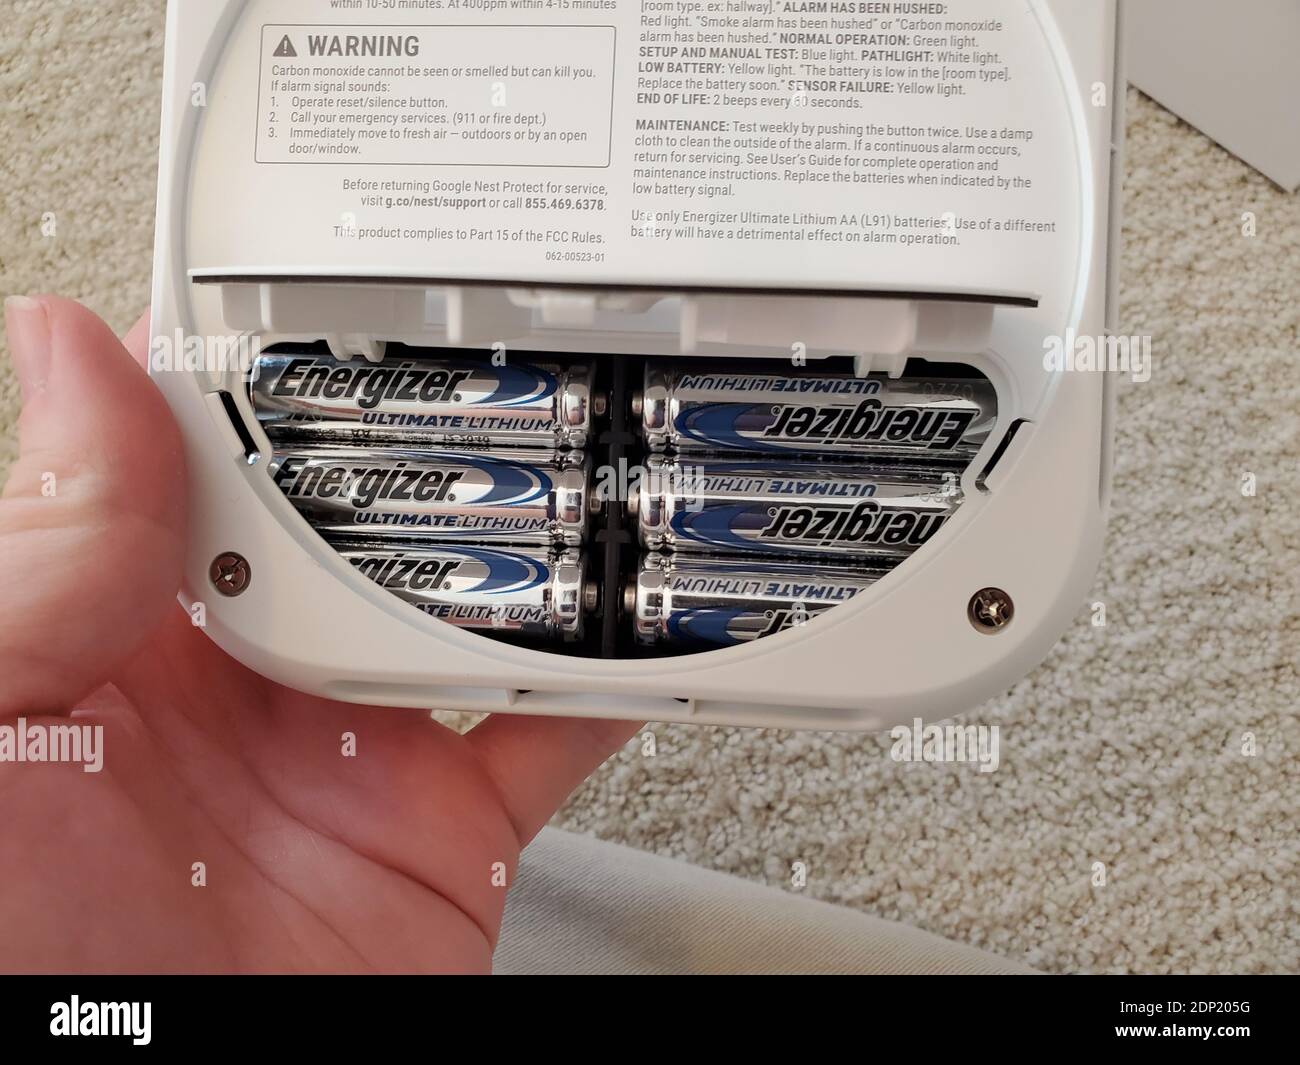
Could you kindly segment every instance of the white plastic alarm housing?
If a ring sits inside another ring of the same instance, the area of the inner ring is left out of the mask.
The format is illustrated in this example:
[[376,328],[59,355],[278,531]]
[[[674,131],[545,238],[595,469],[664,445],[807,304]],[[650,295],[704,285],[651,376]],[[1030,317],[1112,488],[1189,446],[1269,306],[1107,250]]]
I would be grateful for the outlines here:
[[[941,719],[1003,691],[1043,659],[1084,601],[1100,554],[1109,492],[1112,399],[1110,374],[1045,370],[1045,339],[1103,335],[1115,306],[1121,104],[1116,3],[1099,0],[968,0],[942,5],[777,4],[781,26],[743,32],[805,34],[797,61],[828,62],[813,31],[842,36],[860,73],[821,81],[762,55],[737,88],[694,94],[692,108],[665,105],[674,60],[644,60],[648,40],[673,40],[629,0],[526,13],[534,27],[513,26],[509,10],[441,10],[399,27],[400,13],[336,10],[329,0],[173,0],[169,6],[153,321],[155,375],[186,437],[193,522],[182,599],[207,605],[207,634],[252,669],[301,690],[367,704],[795,728],[878,730],[912,718]],[[251,413],[241,371],[165,355],[197,337],[209,353],[237,340],[326,342],[337,356],[382,359],[386,343],[625,356],[856,358],[857,373],[901,374],[910,360],[969,363],[997,386],[1000,424],[962,480],[967,503],[930,545],[867,592],[804,626],[745,646],[663,659],[599,660],[537,651],[466,633],[424,616],[358,575],[302,522],[265,472],[270,447]],[[685,239],[680,208],[655,180],[632,177],[652,153],[645,120],[725,119],[727,138],[777,147],[737,150],[750,168],[822,175],[817,182],[735,178],[732,195],[698,203],[696,210],[790,211],[857,222],[853,241],[758,242],[739,236]],[[566,143],[514,149],[486,139],[353,137],[302,134],[310,158],[303,162],[289,137],[350,92],[405,101],[372,112],[492,114],[465,94],[517,84],[519,114],[541,114]],[[974,167],[931,172],[993,174],[993,186],[910,180],[916,162],[895,164],[904,181],[849,178],[844,146],[853,142],[877,159],[924,160],[923,140],[969,144]],[[381,181],[443,183],[477,205],[401,205],[370,198]],[[1015,619],[995,636],[976,630],[967,614],[972,594],[992,586],[1014,600]],[[244,595],[220,597],[209,579],[214,559],[234,550],[252,565]],[[583,207],[534,208],[507,195],[512,183],[579,189]],[[526,232],[534,225],[553,236],[597,233],[601,241],[514,248],[480,234]],[[898,237],[908,217],[935,220],[944,240],[913,244]],[[842,146],[796,152],[779,144],[808,138],[799,123]],[[770,76],[788,95],[768,98],[752,87]],[[867,242],[868,218],[896,242]],[[866,108],[822,108],[855,96]],[[415,92],[444,101],[411,108]],[[478,196],[476,180],[505,189]]]

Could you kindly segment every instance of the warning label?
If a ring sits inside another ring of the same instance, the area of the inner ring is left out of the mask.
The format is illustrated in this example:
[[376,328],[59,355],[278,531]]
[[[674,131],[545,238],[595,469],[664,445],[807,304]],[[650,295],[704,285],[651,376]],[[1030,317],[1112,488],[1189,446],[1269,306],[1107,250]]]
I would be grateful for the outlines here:
[[292,27],[268,25],[263,30],[256,161],[260,163],[315,163],[604,167],[609,166],[616,34],[613,26],[546,26]]
[[[232,33],[197,149],[192,249],[198,269],[276,272],[292,266],[328,273],[596,284],[962,293],[1010,300],[1071,301],[1092,211],[1087,200],[1110,122],[1109,0],[1084,5],[1020,0],[258,0]],[[380,22],[385,11],[398,21],[419,12],[437,22]]]

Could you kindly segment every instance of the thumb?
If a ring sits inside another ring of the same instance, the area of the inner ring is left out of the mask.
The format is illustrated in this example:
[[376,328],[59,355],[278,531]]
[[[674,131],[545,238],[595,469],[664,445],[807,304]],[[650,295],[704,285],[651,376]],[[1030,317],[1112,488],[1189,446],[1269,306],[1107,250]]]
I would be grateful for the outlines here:
[[102,320],[74,302],[52,297],[7,299],[5,313],[11,357],[21,387],[20,454],[0,502],[0,579],[4,608],[0,613],[0,717],[64,712],[108,680],[111,670],[144,643],[173,603],[179,586],[184,524],[183,466],[179,432],[160,393]]

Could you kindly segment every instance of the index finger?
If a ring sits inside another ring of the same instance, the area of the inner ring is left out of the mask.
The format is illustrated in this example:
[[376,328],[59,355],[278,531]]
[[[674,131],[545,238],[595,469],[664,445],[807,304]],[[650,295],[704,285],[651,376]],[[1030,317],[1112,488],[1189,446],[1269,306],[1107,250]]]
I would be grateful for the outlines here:
[[494,714],[469,732],[465,738],[494,783],[516,831],[521,847],[526,846],[585,779],[636,735],[644,725],[630,721],[514,716]]
[[150,311],[147,310],[122,339],[122,344],[131,355],[134,360],[147,371],[150,342]]

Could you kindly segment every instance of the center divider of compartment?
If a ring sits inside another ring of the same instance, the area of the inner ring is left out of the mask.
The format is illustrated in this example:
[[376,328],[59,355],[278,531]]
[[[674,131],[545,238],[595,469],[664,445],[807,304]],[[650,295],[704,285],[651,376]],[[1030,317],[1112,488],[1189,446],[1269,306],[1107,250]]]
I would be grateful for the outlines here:
[[[636,555],[624,519],[624,502],[617,491],[612,498],[607,498],[602,509],[603,527],[596,531],[592,540],[602,548],[601,595],[601,657],[608,659],[618,659],[623,641],[622,594],[629,554]],[[639,364],[641,360],[622,355],[613,355],[604,360],[608,375],[608,429],[600,436],[593,468],[597,483],[620,484],[611,476],[601,477],[601,470],[617,475],[628,456],[635,439],[629,430],[627,416],[630,400],[628,384],[630,363]]]

